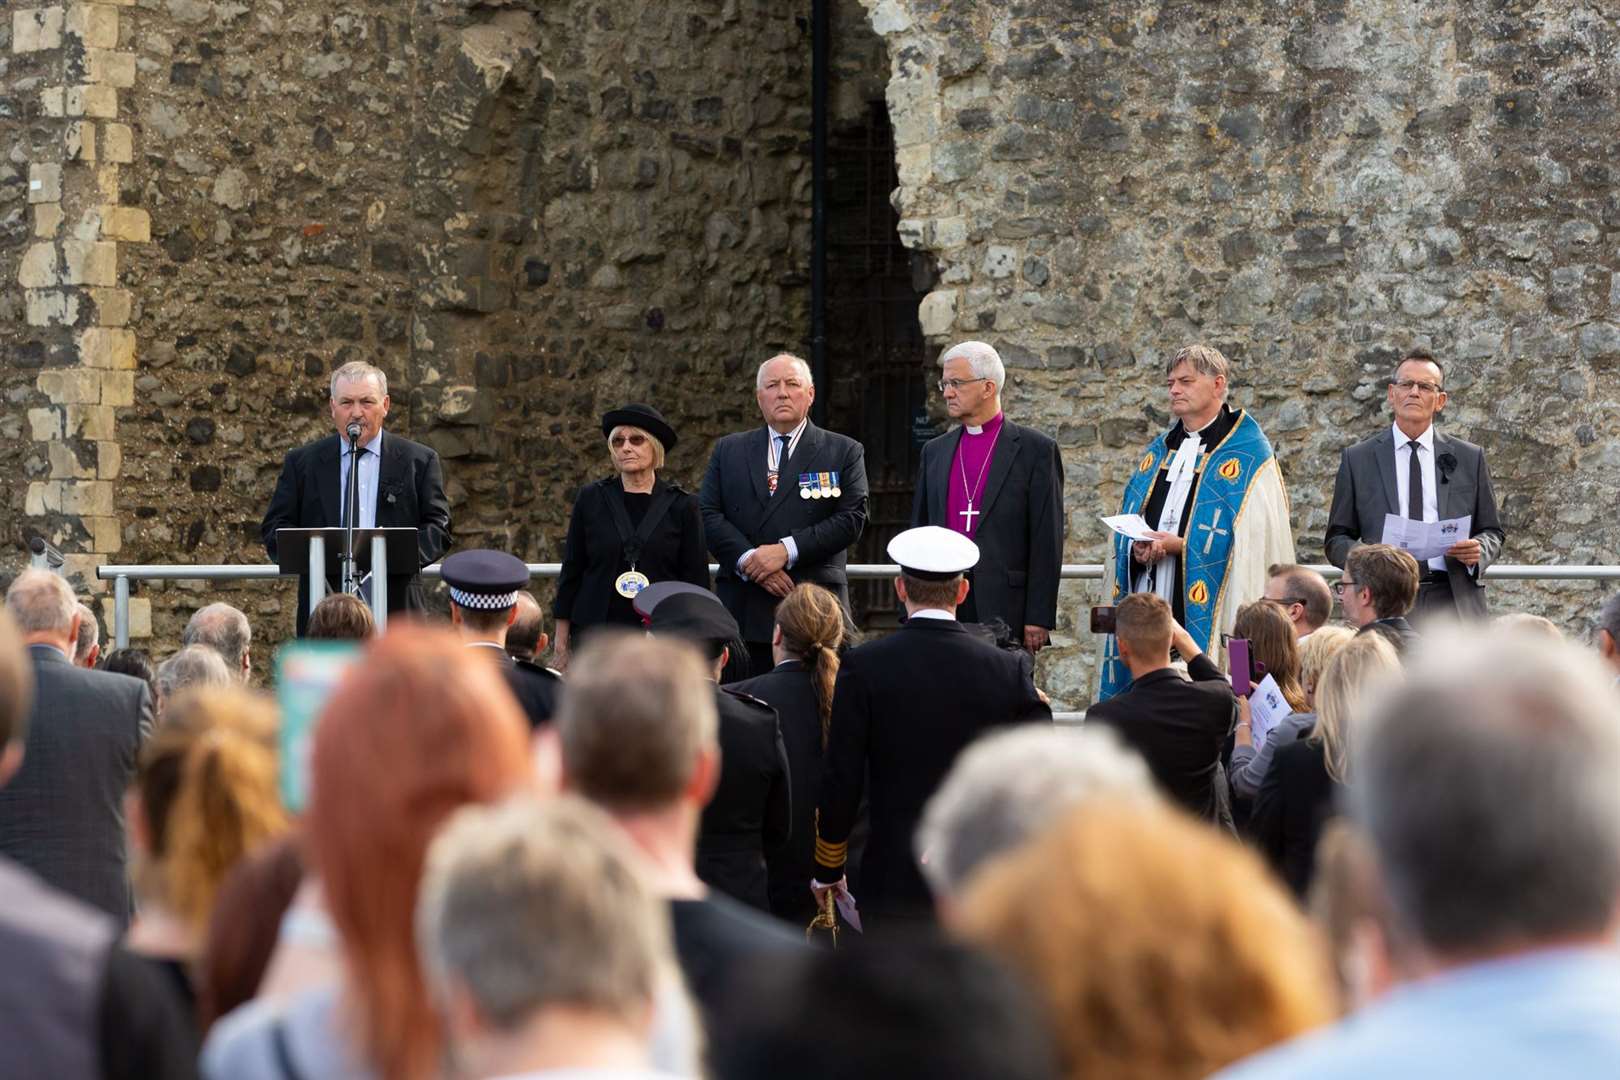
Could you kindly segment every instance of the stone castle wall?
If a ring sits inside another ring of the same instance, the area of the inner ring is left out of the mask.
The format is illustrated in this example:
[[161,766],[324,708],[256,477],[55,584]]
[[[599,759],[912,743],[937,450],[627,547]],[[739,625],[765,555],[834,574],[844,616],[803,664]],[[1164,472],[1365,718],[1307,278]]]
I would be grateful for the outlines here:
[[[896,132],[903,237],[938,261],[941,281],[920,307],[924,330],[936,343],[976,336],[994,342],[1011,365],[1010,415],[1054,433],[1067,463],[1068,560],[1100,561],[1106,546],[1098,512],[1111,512],[1147,438],[1169,423],[1161,363],[1183,343],[1212,341],[1237,363],[1232,402],[1253,409],[1276,446],[1290,490],[1300,559],[1318,563],[1339,449],[1389,422],[1383,387],[1399,349],[1426,344],[1447,362],[1448,431],[1486,446],[1508,536],[1504,562],[1617,562],[1620,529],[1607,513],[1620,446],[1614,377],[1620,365],[1620,209],[1613,118],[1620,81],[1620,21],[1590,4],[1320,0],[1299,6],[1256,3],[867,0],[893,61],[888,97]],[[1092,659],[1083,616],[1093,590],[1066,585],[1058,649],[1042,658],[1053,695],[1083,702]],[[1493,584],[1494,602],[1576,619],[1594,600],[1590,587]]]
[[[258,525],[285,450],[329,432],[326,381],[338,363],[364,358],[391,376],[391,429],[434,446],[443,456],[459,545],[499,545],[532,560],[557,560],[573,489],[606,469],[597,416],[622,400],[653,400],[678,422],[683,438],[667,474],[695,485],[713,438],[753,419],[751,370],[765,354],[804,340],[808,221],[808,35],[785,7],[756,0],[628,3],[389,1],[249,5],[230,0],[99,0],[8,12],[0,122],[0,375],[7,398],[0,482],[11,538],[38,531],[75,554],[76,577],[98,562],[263,562]],[[202,593],[230,595],[272,641],[291,631],[293,588],[289,581],[232,588],[203,583],[139,588],[134,630],[166,649]],[[99,158],[74,147],[88,128],[101,138]]]

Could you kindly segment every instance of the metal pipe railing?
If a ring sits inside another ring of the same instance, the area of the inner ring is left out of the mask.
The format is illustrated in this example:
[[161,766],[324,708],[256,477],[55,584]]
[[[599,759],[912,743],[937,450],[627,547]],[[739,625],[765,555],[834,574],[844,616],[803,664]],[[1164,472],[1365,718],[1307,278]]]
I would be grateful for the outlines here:
[[[104,565],[96,569],[97,579],[114,581],[114,635],[117,648],[128,647],[130,581],[140,580],[167,581],[196,580],[226,581],[275,579],[283,576],[277,564],[154,564],[150,565]],[[1556,565],[1496,564],[1486,570],[1483,576],[1495,580],[1566,581],[1620,581],[1620,565]],[[900,569],[894,564],[850,564],[845,571],[852,581],[895,578]],[[1059,576],[1065,580],[1100,581],[1106,565],[1099,563],[1062,564]],[[531,577],[545,579],[559,577],[561,563],[527,563]],[[1340,577],[1340,569],[1326,564],[1307,567],[1330,579]],[[433,579],[441,576],[439,563],[422,568],[422,576]],[[718,573],[718,564],[709,564],[710,574]]]

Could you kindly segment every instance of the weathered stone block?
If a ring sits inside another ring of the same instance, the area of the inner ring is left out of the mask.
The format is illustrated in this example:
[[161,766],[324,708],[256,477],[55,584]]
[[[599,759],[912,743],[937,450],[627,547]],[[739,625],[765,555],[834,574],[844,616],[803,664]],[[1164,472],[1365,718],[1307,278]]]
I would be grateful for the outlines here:
[[60,481],[35,481],[29,483],[25,496],[25,515],[35,517],[61,512],[62,486]]
[[32,440],[43,442],[62,439],[64,435],[62,411],[57,408],[30,408],[27,413]]
[[126,407],[134,404],[134,372],[130,370],[104,371],[102,378],[101,404],[117,407]]
[[122,538],[119,520],[115,517],[107,516],[98,516],[84,519],[84,524],[91,533],[94,550],[101,554],[112,554],[121,550]]
[[81,363],[88,367],[106,369],[127,370],[135,368],[136,337],[130,330],[97,327],[86,330],[80,335],[78,344]]
[[62,117],[65,111],[64,98],[64,86],[48,86],[41,89],[41,106],[43,114],[47,117]]
[[133,295],[129,290],[95,288],[88,291],[95,308],[95,320],[98,325],[113,327],[126,326],[131,316]]
[[64,96],[64,111],[67,116],[83,116],[101,119],[115,118],[118,114],[117,90],[109,85],[87,84],[67,87]]
[[66,161],[94,162],[96,158],[95,124],[83,121],[74,121],[67,125],[64,137],[64,148]]
[[[129,620],[128,633],[131,640],[152,638],[151,599],[146,597],[131,597],[128,602],[128,614]],[[103,597],[101,602],[103,619],[109,630],[109,635],[115,632],[116,605],[115,597]]]
[[14,11],[12,21],[12,50],[16,53],[23,53],[61,48],[64,20],[64,9],[59,6]]
[[128,125],[116,123],[108,123],[102,126],[101,137],[101,158],[109,163],[126,164],[133,162],[133,143],[132,130]]
[[68,403],[65,410],[65,438],[85,438],[100,441],[115,439],[116,431],[115,412],[111,406],[87,403]]
[[37,386],[54,404],[94,404],[102,402],[102,371],[73,368],[58,368],[41,371],[37,379]]
[[25,252],[18,269],[18,283],[25,288],[45,288],[59,284],[62,280],[59,272],[55,245],[50,243],[34,243]]
[[135,54],[107,49],[88,48],[85,55],[86,81],[119,88],[133,87],[136,71]]
[[41,203],[34,206],[34,234],[36,238],[47,239],[55,236],[63,219],[63,214],[60,204]]
[[60,203],[62,198],[62,166],[58,163],[46,162],[29,165],[28,203]]
[[121,472],[122,457],[121,444],[111,441],[100,441],[95,444],[97,451],[97,460],[96,473],[98,478],[105,480],[113,480],[118,478]]
[[116,7],[103,3],[74,3],[67,8],[66,23],[68,33],[80,38],[86,49],[111,49],[117,47],[119,31],[119,15]]
[[119,206],[109,206],[102,210],[102,235],[107,238],[129,242],[144,243],[151,242],[150,214],[145,209]]
[[958,299],[958,290],[935,290],[925,296],[919,307],[919,320],[923,333],[929,337],[941,336],[949,332],[956,319]]
[[62,279],[65,283],[109,287],[116,285],[116,243],[109,241],[92,241],[73,239],[62,242],[64,269]]
[[114,485],[108,481],[87,480],[66,482],[61,485],[61,508],[63,513],[85,516],[111,516],[114,511]]
[[79,308],[79,298],[75,293],[53,290],[27,290],[26,309],[26,322],[31,326],[70,325],[76,321]]
[[96,479],[95,467],[82,464],[66,442],[52,442],[47,448],[51,479],[58,480]]

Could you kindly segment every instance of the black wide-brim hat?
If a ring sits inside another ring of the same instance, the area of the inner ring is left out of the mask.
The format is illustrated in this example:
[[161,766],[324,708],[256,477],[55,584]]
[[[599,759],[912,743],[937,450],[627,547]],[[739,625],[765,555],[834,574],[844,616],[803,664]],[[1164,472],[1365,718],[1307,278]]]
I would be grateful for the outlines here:
[[602,416],[602,430],[605,437],[617,426],[630,426],[639,428],[653,435],[662,443],[666,452],[673,449],[677,442],[677,433],[656,408],[646,404],[632,403],[607,412]]

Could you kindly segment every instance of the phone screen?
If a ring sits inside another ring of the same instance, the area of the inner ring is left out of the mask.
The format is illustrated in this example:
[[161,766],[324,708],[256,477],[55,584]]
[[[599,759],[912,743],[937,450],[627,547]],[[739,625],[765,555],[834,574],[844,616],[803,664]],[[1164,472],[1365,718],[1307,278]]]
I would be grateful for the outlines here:
[[280,717],[279,749],[280,769],[279,784],[283,803],[289,813],[300,814],[305,810],[308,800],[309,759],[315,725],[331,694],[362,650],[358,643],[330,641],[295,641],[282,646],[276,653],[275,676]]
[[1096,606],[1091,608],[1090,615],[1090,631],[1094,634],[1114,634],[1116,627],[1116,608],[1112,606]]
[[1230,673],[1234,693],[1240,696],[1248,696],[1252,689],[1250,655],[1250,643],[1247,639],[1233,638],[1228,641],[1227,646],[1228,669]]

